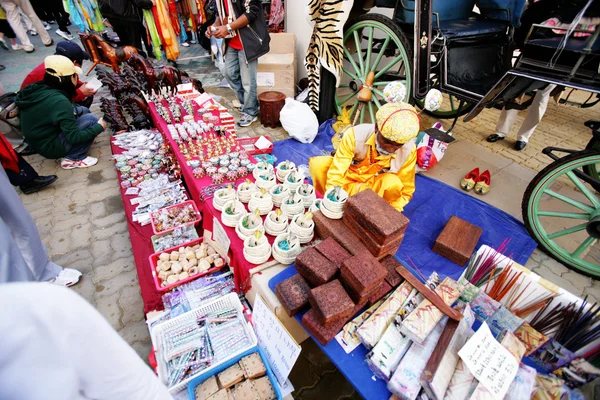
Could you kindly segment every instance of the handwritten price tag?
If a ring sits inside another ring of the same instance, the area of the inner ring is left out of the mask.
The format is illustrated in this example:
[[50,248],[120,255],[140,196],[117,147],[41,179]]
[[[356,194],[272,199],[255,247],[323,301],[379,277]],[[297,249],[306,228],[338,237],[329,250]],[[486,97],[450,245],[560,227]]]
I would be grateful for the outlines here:
[[487,324],[484,322],[476,333],[469,339],[465,345],[459,352],[459,356],[467,366],[470,371],[475,377],[495,398],[499,400],[503,399],[518,371],[518,362],[513,355],[494,338]]

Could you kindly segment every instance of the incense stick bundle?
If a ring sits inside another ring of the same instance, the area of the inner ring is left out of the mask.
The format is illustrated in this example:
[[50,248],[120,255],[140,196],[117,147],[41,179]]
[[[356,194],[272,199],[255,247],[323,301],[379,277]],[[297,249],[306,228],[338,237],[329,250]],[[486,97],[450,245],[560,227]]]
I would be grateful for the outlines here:
[[521,276],[522,272],[513,271],[511,265],[509,265],[500,272],[494,282],[489,291],[487,289],[489,282],[486,286],[486,292],[489,296],[495,300],[500,302],[513,288]]
[[465,272],[464,277],[476,286],[481,287],[481,285],[494,279],[501,271],[497,269],[498,266],[505,256],[504,254],[511,239],[505,239],[498,248],[497,250],[493,248],[487,248],[480,254],[474,254],[471,258]]

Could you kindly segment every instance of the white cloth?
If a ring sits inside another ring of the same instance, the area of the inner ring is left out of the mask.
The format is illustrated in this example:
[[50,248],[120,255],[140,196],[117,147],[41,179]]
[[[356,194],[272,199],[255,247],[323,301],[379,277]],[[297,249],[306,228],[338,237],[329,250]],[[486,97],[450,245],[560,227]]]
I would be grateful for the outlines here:
[[14,283],[0,285],[0,307],[2,314],[0,321],[0,331],[2,335],[0,342],[0,399],[19,400],[172,400],[172,396],[151,370],[98,312],[81,297],[69,289],[46,283]]
[[[31,216],[25,208],[19,196],[11,185],[4,169],[0,167],[0,223],[6,226],[0,233],[0,253],[4,253],[0,260],[0,282],[31,281],[47,281],[56,277],[63,268],[50,261],[45,247],[41,240],[37,227]],[[19,252],[21,257],[14,258],[15,250]]]
[[34,10],[29,0],[0,0],[0,5],[5,10],[7,19],[15,34],[25,49],[25,50],[29,51],[34,48],[29,38],[21,20],[19,12],[19,8],[31,21],[34,27],[40,36],[44,44],[47,45],[51,43],[52,39],[44,27]]
[[[544,89],[537,90],[536,94],[527,114],[527,115],[522,124],[517,135],[517,140],[522,141],[527,143],[539,123],[540,123],[547,108],[551,92],[557,87],[553,84],[550,84]],[[520,110],[513,109],[509,110],[503,109],[496,128],[496,134],[502,137],[507,136],[518,115]]]

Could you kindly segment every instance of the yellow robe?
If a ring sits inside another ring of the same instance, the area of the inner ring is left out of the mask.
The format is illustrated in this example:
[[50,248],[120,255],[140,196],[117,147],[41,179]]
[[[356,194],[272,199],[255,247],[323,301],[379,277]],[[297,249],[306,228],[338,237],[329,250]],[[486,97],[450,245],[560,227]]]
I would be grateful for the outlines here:
[[[354,129],[349,129],[344,135],[334,157],[328,156],[313,157],[309,161],[309,168],[313,181],[316,190],[322,193],[335,186],[341,186],[349,195],[353,195],[369,188],[373,190],[399,211],[403,211],[406,204],[410,201],[415,190],[416,149],[413,149],[402,166],[395,172],[386,171],[390,169],[392,162],[397,156],[396,154],[388,155],[379,155],[375,144],[376,136],[374,132],[364,143],[364,149],[356,139]],[[362,160],[356,155],[366,154]]]

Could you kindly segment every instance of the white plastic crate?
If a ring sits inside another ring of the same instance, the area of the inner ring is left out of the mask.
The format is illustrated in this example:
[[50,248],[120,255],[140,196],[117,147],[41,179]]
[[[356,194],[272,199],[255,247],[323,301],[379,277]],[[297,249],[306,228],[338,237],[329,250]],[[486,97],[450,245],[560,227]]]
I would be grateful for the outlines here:
[[198,376],[217,367],[222,364],[238,356],[253,347],[257,345],[257,339],[253,330],[246,320],[243,311],[243,307],[236,293],[230,293],[222,297],[210,301],[196,309],[190,311],[175,318],[159,324],[152,329],[151,336],[155,351],[159,379],[168,386],[167,367],[166,362],[163,357],[163,339],[165,334],[171,330],[178,329],[183,322],[195,321],[200,317],[209,312],[217,312],[230,309],[237,310],[237,315],[244,325],[246,336],[250,341],[249,345],[231,354],[210,367],[199,371],[181,382],[173,386],[168,388],[171,393],[175,393],[186,388],[188,383],[193,379]]

